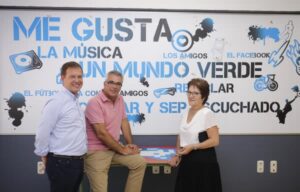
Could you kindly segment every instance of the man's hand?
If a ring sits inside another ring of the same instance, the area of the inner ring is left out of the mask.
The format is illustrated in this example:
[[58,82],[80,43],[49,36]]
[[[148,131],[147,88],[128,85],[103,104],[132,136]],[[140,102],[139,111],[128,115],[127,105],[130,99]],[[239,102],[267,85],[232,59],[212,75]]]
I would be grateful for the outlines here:
[[140,150],[138,146],[134,144],[127,144],[126,146],[130,148],[131,150],[132,148],[133,153],[136,154],[140,153]]
[[47,160],[47,156],[42,156],[41,159],[45,167],[46,167]]
[[140,153],[139,149],[136,145],[132,144],[128,144],[128,145],[122,147],[122,151],[121,149],[120,154],[125,155],[132,155]]

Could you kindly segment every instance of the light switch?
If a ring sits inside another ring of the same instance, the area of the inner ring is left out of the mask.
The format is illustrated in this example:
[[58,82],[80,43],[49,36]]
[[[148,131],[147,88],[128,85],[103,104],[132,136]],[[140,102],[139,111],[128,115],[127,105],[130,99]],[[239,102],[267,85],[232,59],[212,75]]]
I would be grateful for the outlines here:
[[264,161],[262,160],[258,160],[257,163],[257,173],[263,173],[264,171]]
[[164,168],[164,174],[170,174],[171,172],[171,166],[167,165],[165,165]]
[[38,161],[37,164],[37,173],[40,174],[45,174],[45,167],[43,162],[42,161]]
[[157,165],[153,165],[152,168],[152,173],[155,174],[159,174],[160,170],[160,167]]
[[278,164],[276,160],[271,160],[270,163],[270,173],[277,173],[278,168]]

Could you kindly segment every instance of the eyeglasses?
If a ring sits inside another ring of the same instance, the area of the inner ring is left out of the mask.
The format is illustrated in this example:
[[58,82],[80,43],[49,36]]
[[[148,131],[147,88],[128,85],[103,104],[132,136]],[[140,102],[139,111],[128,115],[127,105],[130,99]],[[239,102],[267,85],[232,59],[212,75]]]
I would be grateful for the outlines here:
[[196,92],[195,92],[187,91],[187,95],[190,96],[198,96],[202,93]]
[[119,87],[122,87],[122,82],[115,82],[111,80],[112,81],[107,81],[106,83],[111,86],[111,85],[115,85]]

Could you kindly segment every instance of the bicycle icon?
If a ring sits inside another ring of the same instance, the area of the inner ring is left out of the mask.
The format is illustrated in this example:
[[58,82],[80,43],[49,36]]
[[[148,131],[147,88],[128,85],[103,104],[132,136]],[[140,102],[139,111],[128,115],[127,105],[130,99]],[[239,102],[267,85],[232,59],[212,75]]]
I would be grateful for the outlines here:
[[269,74],[266,76],[261,76],[260,78],[256,79],[254,83],[254,87],[256,91],[263,91],[265,89],[269,89],[267,90],[273,91],[277,90],[278,86],[277,80],[276,82],[275,79],[275,74]]

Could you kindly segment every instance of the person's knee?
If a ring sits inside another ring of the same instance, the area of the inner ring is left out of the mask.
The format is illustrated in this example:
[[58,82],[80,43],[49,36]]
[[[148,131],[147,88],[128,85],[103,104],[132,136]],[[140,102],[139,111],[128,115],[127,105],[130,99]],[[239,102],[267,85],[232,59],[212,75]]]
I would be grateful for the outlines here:
[[145,169],[147,165],[147,164],[144,158],[140,158],[139,167],[141,169]]
[[128,166],[129,169],[134,170],[141,170],[145,169],[147,164],[146,163],[145,159],[143,157],[139,156],[134,159],[134,164],[132,161],[131,165]]

